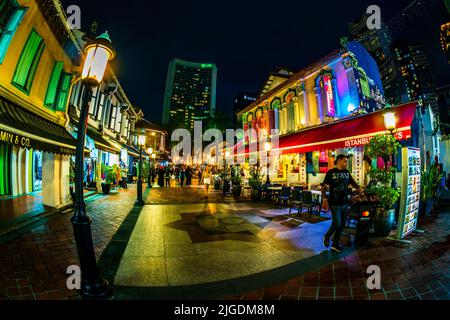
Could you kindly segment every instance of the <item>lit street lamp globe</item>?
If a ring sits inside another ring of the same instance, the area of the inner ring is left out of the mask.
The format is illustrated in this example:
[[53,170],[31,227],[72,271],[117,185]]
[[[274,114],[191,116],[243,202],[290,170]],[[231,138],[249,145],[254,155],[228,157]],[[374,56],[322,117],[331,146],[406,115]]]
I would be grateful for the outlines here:
[[103,78],[108,62],[115,57],[115,51],[112,46],[110,38],[107,32],[106,32],[96,38],[93,42],[87,44],[84,49],[86,56],[81,76],[82,80],[88,83],[93,86],[100,84]]

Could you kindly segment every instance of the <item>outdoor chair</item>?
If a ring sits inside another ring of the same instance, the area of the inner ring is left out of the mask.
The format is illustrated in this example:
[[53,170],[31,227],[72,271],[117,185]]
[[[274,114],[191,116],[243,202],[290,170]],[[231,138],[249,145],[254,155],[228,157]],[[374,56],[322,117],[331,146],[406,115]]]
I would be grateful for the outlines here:
[[268,184],[263,184],[261,188],[261,196],[262,200],[266,200],[270,199],[270,197],[271,193],[269,189],[267,189],[271,186]]
[[280,202],[281,202],[281,207],[285,204],[287,208],[287,203],[290,199],[291,193],[291,188],[289,187],[282,187],[281,193],[280,194],[277,198],[277,201]]
[[301,188],[297,188],[297,187],[293,189],[292,194],[291,202],[289,212],[290,215],[293,207],[296,207],[297,211],[297,213],[301,213],[300,209],[302,202],[302,192]]
[[311,215],[312,212],[313,214],[313,208],[318,208],[317,212],[319,216],[320,214],[320,204],[317,200],[313,200],[312,194],[311,191],[304,191],[306,190],[302,191],[302,198],[301,211],[304,207],[308,209],[308,213],[310,217]]

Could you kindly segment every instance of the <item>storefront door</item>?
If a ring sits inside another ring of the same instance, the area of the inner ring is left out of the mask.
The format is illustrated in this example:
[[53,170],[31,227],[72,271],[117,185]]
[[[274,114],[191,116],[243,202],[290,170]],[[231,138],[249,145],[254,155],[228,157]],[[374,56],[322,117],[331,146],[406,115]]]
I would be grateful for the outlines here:
[[42,189],[42,152],[40,151],[34,151],[33,154],[33,190],[34,192],[43,190]]

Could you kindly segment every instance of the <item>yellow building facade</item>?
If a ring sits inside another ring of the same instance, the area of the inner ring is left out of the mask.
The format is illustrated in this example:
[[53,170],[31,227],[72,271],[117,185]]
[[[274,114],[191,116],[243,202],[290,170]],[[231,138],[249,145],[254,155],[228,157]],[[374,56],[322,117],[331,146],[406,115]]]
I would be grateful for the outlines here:
[[7,0],[1,2],[2,18],[0,22],[0,67],[0,172],[2,173],[0,181],[0,198],[32,193],[42,195],[43,204],[52,207],[60,207],[70,203],[69,184],[69,156],[75,153],[75,140],[65,128],[68,122],[67,101],[70,94],[71,82],[78,68],[64,48],[65,44],[70,43],[70,32],[64,22],[58,16],[64,17],[59,6],[48,6],[49,1],[21,0]]

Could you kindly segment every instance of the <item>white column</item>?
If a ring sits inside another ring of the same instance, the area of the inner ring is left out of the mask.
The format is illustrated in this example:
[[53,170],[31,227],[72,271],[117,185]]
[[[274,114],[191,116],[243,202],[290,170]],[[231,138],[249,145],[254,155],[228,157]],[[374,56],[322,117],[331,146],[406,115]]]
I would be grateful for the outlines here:
[[60,171],[61,173],[59,186],[60,184],[60,193],[61,197],[60,200],[61,206],[64,206],[70,203],[71,203],[70,188],[69,189],[70,181],[70,176],[69,178],[70,170],[70,156],[64,155],[62,157],[61,155],[60,167]]
[[24,194],[26,191],[26,154],[25,149],[21,148],[20,147],[18,151],[17,164],[17,170],[18,190],[18,195]]
[[61,175],[59,161],[59,156],[51,153],[43,152],[42,180],[42,189],[43,203],[44,205],[57,208],[61,206],[60,199],[61,199],[60,190],[60,185]]
[[32,166],[31,167],[31,173],[30,170],[30,163],[31,161],[31,165],[33,161],[32,156],[33,158],[33,153],[28,149],[24,149],[24,156],[25,160],[24,173],[25,182],[24,187],[24,193],[31,193],[33,190],[32,186],[31,189],[29,185],[33,186],[33,181],[29,180],[33,180],[32,173]]

